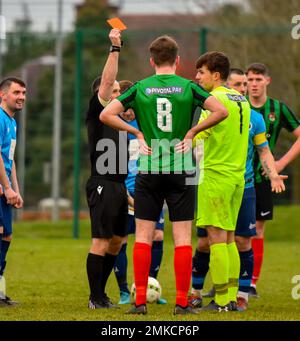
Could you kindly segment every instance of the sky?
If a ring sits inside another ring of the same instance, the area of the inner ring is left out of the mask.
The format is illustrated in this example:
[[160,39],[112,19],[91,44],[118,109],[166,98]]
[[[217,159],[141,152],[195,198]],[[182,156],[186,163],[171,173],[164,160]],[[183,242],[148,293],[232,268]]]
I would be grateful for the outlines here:
[[[15,31],[15,20],[24,18],[24,14],[27,13],[32,22],[32,31],[45,31],[50,24],[53,30],[55,30],[57,26],[57,6],[58,0],[0,0],[0,8],[2,8],[2,14],[5,18],[7,32]],[[121,6],[121,14],[139,13],[144,14],[174,13],[187,14],[193,13],[194,14],[201,13],[203,10],[199,4],[203,3],[205,7],[223,3],[226,2],[239,2],[242,0],[110,0],[111,3]],[[63,0],[63,31],[71,31],[75,16],[75,5],[83,2],[83,0]]]

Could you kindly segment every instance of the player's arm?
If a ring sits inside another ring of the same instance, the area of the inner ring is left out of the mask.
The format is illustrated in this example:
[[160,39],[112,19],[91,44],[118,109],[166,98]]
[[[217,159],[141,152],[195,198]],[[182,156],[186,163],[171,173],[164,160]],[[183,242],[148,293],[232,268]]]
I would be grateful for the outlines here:
[[[103,70],[101,78],[101,81],[98,92],[98,97],[101,103],[104,107],[108,103],[111,97],[114,84],[115,83],[118,71],[119,52],[110,52]],[[110,32],[109,37],[112,45],[121,47],[121,34],[120,30],[116,29],[112,29]]]
[[11,188],[10,183],[6,174],[6,172],[4,164],[1,153],[1,149],[0,151],[0,180],[2,187],[4,193],[8,204],[15,205],[17,202],[18,196],[16,192]]
[[276,168],[278,172],[280,172],[289,164],[299,155],[300,155],[300,126],[299,126],[292,132],[296,139],[296,140],[286,154],[284,154],[280,160],[276,161]]
[[[207,129],[207,130],[202,131],[195,136],[192,142],[193,152],[194,155],[197,163],[201,162],[200,161],[203,157],[203,151],[204,153],[203,146],[203,141],[208,138],[211,134],[211,129]],[[202,110],[198,123],[200,123],[208,117],[210,113],[208,111]]]
[[210,111],[210,115],[204,120],[199,123],[191,129],[196,134],[204,130],[206,130],[219,123],[228,117],[228,112],[224,105],[220,102],[215,98],[215,97],[211,96],[206,99],[204,103],[204,107],[205,109]]
[[[10,188],[10,184],[8,178],[7,178],[5,169],[3,159],[2,160],[2,156],[0,153],[0,180],[2,187],[4,191],[9,189]],[[1,148],[0,150],[1,152]]]
[[151,154],[151,148],[148,147],[141,131],[131,125],[127,123],[118,116],[125,109],[123,105],[118,99],[115,99],[105,107],[100,114],[99,118],[104,124],[109,126],[117,130],[122,131],[126,131],[136,136],[139,141],[140,145],[140,152],[147,155]]
[[265,146],[256,146],[260,160],[261,163],[264,170],[264,174],[270,179],[272,191],[278,193],[285,191],[285,186],[283,180],[288,178],[288,176],[284,175],[279,175],[277,172],[274,158],[270,150],[268,145],[263,145]]
[[16,168],[14,160],[12,166],[11,177],[12,187],[13,189],[17,194],[18,195],[16,204],[14,206],[17,208],[22,208],[23,206],[23,200],[20,194],[18,182]]
[[17,192],[16,194],[12,188],[11,188],[9,180],[7,176],[1,150],[2,148],[4,134],[6,133],[6,128],[3,124],[3,122],[0,122],[0,182],[2,186],[3,193],[4,193],[8,204],[12,204],[12,205],[16,204],[17,200]]
[[210,111],[210,115],[204,120],[199,123],[190,129],[187,133],[183,141],[182,141],[175,146],[175,150],[180,153],[181,152],[185,152],[191,148],[191,142],[198,133],[204,130],[206,130],[217,124],[223,120],[228,117],[228,112],[224,105],[220,102],[213,96],[209,96],[205,101],[203,105],[205,109]]

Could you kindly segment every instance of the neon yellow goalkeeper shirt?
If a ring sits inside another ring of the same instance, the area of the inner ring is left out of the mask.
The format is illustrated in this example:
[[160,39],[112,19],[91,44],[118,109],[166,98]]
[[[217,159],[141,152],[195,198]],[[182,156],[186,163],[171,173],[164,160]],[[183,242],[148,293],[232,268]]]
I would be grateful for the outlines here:
[[[198,134],[194,139],[197,145],[199,140],[203,140],[204,145],[203,150],[203,156],[199,166],[201,177],[205,176],[205,171],[213,172],[215,176],[223,176],[224,180],[236,183],[244,182],[245,169],[247,154],[250,119],[250,106],[245,97],[235,90],[221,85],[210,93],[221,102],[225,106],[229,113],[227,118],[211,128]],[[207,110],[201,114],[200,121],[204,119],[210,114]]]

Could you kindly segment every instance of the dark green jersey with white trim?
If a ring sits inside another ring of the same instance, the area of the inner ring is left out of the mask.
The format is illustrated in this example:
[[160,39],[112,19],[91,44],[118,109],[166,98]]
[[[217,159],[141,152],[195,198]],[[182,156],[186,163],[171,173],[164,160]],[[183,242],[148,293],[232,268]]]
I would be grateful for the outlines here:
[[[262,114],[266,125],[266,134],[269,144],[270,150],[273,152],[279,135],[282,128],[284,128],[290,132],[293,132],[300,124],[300,122],[295,115],[288,107],[288,106],[276,99],[271,98],[267,96],[267,100],[264,105],[258,108],[250,104],[252,109]],[[256,151],[254,160],[255,178],[256,182],[262,182],[261,169],[261,165],[258,155]]]
[[183,140],[186,134],[192,125],[193,117],[194,112],[197,106],[203,107],[204,102],[210,95],[200,86],[189,80],[173,74],[169,75],[155,75],[140,81],[136,83],[125,92],[118,99],[126,109],[131,108],[134,110],[139,127],[143,133],[148,146],[151,146],[153,154],[150,156],[140,155],[139,164],[139,171],[144,172],[164,172],[162,173],[188,171],[193,170],[195,166],[192,157],[192,151],[185,154],[179,154],[175,152],[174,147],[176,144]]

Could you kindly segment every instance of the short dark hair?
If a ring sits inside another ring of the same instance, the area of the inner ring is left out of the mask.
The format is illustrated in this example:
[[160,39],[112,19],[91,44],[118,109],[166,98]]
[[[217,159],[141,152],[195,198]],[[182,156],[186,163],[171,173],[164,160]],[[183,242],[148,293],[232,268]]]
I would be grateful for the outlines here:
[[246,71],[246,75],[247,74],[251,71],[255,74],[261,74],[265,76],[269,76],[269,71],[266,65],[262,63],[253,63],[249,65]]
[[244,75],[245,75],[245,73],[242,69],[238,68],[231,68],[229,73],[229,77],[231,74]]
[[167,35],[165,35],[157,38],[150,44],[149,48],[150,54],[153,59],[154,63],[158,66],[165,65],[163,64],[172,65],[175,63],[176,57],[177,57],[179,48],[177,42],[171,37]]
[[129,88],[133,85],[133,82],[132,82],[128,80],[121,80],[120,82],[119,80],[120,91],[121,95],[123,93]]
[[98,91],[101,81],[101,76],[99,76],[95,79],[94,80],[91,87],[92,93],[94,94]]
[[12,83],[16,83],[25,88],[26,88],[26,84],[20,79],[15,77],[8,77],[1,81],[0,85],[0,89],[1,91],[9,89]]
[[219,72],[222,80],[226,80],[229,74],[230,68],[230,63],[228,58],[224,53],[216,51],[212,51],[204,54],[199,57],[196,63],[196,68],[198,69],[202,67],[204,65],[207,67],[210,72]]

